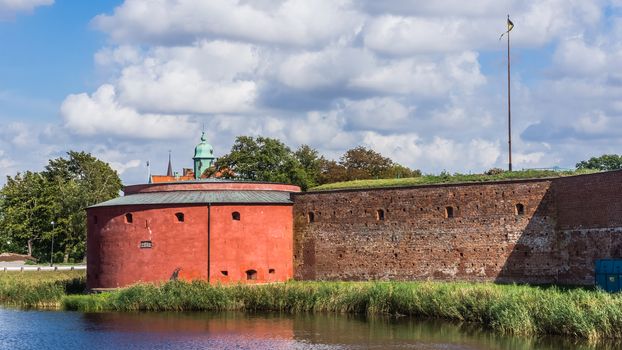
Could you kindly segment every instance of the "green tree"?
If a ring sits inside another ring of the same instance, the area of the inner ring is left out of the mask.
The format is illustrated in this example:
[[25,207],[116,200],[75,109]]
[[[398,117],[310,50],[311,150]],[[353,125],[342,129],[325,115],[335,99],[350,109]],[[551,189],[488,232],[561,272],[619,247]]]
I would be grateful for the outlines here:
[[298,185],[304,190],[314,183],[312,179],[308,174],[293,153],[290,148],[277,139],[262,137],[255,138],[247,136],[238,136],[235,141],[230,152],[218,159],[217,164],[218,170],[223,173],[223,177],[234,178],[257,181],[283,182]]
[[86,248],[86,215],[85,208],[94,204],[117,197],[123,185],[117,173],[106,163],[85,152],[70,151],[67,158],[59,158],[51,160],[42,173],[54,190],[56,202],[59,204],[54,214],[56,218],[55,236],[58,243],[58,250],[63,253],[63,261],[67,262],[71,258],[78,261],[84,257]]
[[[63,261],[84,259],[86,242],[86,207],[118,196],[122,185],[117,173],[106,163],[99,160],[87,153],[70,151],[67,158],[51,159],[43,172],[28,172],[7,178],[7,182],[0,192],[0,250],[31,254],[37,258],[47,258],[50,251],[52,238],[54,236],[54,250],[60,252]],[[54,220],[55,226],[50,225]]]
[[393,178],[406,178],[417,177],[421,176],[421,171],[417,169],[414,170],[396,163],[392,163],[394,164],[381,173],[380,178],[386,179]]
[[39,256],[44,253],[45,248],[49,246],[47,242],[41,242],[50,238],[50,223],[58,206],[55,202],[55,195],[47,179],[39,173],[27,171],[14,177],[7,177],[7,182],[0,192],[2,211],[0,223],[1,240],[0,245],[3,251],[10,251],[35,256]]
[[606,170],[604,171],[622,169],[622,156],[614,154],[605,154],[599,157],[593,157],[588,160],[582,161],[576,164],[576,169],[589,169]]
[[318,178],[318,184],[323,184],[339,182],[347,181],[349,180],[347,170],[344,166],[337,162],[333,160],[329,160],[321,156],[320,161],[320,174]]
[[383,178],[412,177],[421,176],[420,170],[413,170],[393,162],[391,159],[383,156],[379,153],[371,149],[366,148],[362,146],[357,147],[349,150],[340,158],[339,164],[343,166],[346,170],[348,180]]
[[322,158],[320,158],[318,151],[314,149],[307,145],[301,145],[294,153],[294,155],[305,171],[307,175],[310,179],[312,183],[308,185],[313,186],[319,184],[319,180],[321,172],[321,168]]

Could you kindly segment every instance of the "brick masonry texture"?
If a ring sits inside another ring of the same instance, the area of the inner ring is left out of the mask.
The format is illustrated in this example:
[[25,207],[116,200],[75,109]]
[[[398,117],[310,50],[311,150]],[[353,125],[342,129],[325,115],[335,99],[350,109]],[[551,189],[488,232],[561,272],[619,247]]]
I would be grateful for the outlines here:
[[421,280],[426,279],[573,284],[592,284],[594,279],[594,260],[602,258],[622,258],[622,171],[561,178],[377,189],[298,193],[292,194],[294,201],[294,274],[297,279],[346,280]]

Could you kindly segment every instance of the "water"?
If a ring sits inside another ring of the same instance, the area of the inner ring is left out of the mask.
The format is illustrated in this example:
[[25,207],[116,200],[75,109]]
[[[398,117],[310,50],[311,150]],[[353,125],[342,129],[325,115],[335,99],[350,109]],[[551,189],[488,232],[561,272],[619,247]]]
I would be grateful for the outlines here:
[[594,349],[585,345],[577,345],[562,339],[529,339],[500,336],[473,326],[407,319],[376,318],[372,319],[339,315],[297,315],[226,313],[91,313],[48,311],[28,311],[0,308],[0,349],[86,349],[90,350],[109,349],[301,349],[323,350],[344,349],[420,349],[425,350],[440,349],[444,350],[533,349]]

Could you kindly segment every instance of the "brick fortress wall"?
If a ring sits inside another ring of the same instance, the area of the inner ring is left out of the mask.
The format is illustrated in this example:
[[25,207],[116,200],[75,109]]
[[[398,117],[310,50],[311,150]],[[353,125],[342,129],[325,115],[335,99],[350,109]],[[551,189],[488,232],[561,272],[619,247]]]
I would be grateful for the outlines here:
[[504,282],[589,284],[593,282],[593,260],[599,258],[622,257],[622,171],[555,179],[523,180],[487,183],[424,186],[394,189],[350,190],[294,194],[294,258],[295,276],[299,279],[355,280],[386,279],[490,280]]

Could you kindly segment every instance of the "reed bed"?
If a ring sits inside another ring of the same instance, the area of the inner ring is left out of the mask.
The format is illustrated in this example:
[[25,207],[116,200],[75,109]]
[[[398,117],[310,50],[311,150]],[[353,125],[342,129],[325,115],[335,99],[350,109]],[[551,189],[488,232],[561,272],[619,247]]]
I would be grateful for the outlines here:
[[60,271],[50,272],[24,271],[22,272],[0,272],[0,304],[30,308],[56,308],[60,307],[62,298],[68,294],[83,293],[86,288],[84,271]]
[[202,281],[186,282],[167,282],[159,286],[142,284],[103,294],[65,296],[62,301],[63,308],[70,310],[91,311],[113,310],[120,311],[217,311],[230,310],[253,311],[272,311],[292,313],[315,312],[351,313],[373,315],[403,315],[477,323],[501,333],[521,336],[558,335],[591,340],[622,339],[622,295],[578,288],[569,289],[512,285],[497,285],[490,283],[404,282],[291,282],[280,284],[245,286],[212,286]]

